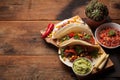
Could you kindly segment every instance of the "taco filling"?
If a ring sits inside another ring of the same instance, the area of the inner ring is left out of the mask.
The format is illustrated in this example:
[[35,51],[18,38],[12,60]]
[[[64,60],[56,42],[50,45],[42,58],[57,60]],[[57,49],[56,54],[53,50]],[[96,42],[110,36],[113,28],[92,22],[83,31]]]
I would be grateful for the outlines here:
[[78,32],[74,33],[76,32],[72,32],[66,35],[60,39],[59,40],[60,43],[67,40],[72,39],[76,39],[85,41],[94,45],[95,43],[95,41],[92,35],[90,35],[84,32]]
[[60,49],[60,54],[63,59],[66,60],[67,57],[71,63],[72,62],[76,59],[80,57],[85,57],[90,59],[91,61],[92,59],[93,58],[97,58],[99,53],[98,51],[100,50],[98,48],[94,48],[86,46],[80,45],[76,45],[72,46],[67,46]]

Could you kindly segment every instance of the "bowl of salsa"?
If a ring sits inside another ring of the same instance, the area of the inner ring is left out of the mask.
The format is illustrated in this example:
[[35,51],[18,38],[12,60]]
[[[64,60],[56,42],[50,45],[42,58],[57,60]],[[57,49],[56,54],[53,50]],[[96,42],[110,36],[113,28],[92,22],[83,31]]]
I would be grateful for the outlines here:
[[116,48],[120,46],[120,25],[116,23],[110,22],[111,23],[106,23],[101,25],[96,29],[95,33],[95,37],[98,43],[102,46],[106,48],[107,48],[111,49]]

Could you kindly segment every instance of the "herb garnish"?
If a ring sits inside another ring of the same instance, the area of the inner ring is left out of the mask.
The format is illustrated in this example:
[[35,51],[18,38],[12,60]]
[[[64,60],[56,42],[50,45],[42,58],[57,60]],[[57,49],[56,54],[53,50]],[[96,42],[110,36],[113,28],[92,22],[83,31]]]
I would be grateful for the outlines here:
[[66,49],[63,48],[61,49],[59,50],[61,50],[61,54],[60,54],[63,59],[64,55],[64,50]]
[[79,36],[76,34],[74,37],[74,39],[79,39]]
[[91,37],[91,36],[87,34],[83,37],[86,39],[90,39]]
[[78,54],[79,56],[80,54],[80,53],[84,51],[82,47],[81,46],[77,46],[76,45],[75,50]]
[[108,36],[115,36],[116,35],[115,30],[111,30],[108,32]]
[[62,37],[62,42],[66,40],[69,40],[70,38],[68,35],[66,36],[63,38]]

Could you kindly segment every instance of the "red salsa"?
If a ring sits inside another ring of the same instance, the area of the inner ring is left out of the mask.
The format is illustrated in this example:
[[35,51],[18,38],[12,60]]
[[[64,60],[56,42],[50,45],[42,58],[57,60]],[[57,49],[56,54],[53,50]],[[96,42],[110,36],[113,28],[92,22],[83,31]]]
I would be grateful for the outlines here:
[[116,30],[118,29],[110,28],[111,27],[107,28],[104,28],[104,29],[100,31],[99,36],[100,34],[100,37],[99,41],[104,45],[109,47],[113,47],[119,45],[120,45],[120,31]]

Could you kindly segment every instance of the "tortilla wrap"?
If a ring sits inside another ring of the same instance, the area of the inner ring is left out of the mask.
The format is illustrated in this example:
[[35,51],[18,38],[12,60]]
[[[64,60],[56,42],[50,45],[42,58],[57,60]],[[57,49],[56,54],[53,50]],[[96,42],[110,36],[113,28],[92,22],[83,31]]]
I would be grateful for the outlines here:
[[68,24],[64,27],[57,31],[54,35],[53,39],[59,39],[68,34],[72,32],[86,32],[88,34],[92,34],[92,32],[88,29],[90,28],[85,27],[86,25],[82,23],[81,24],[77,23],[70,23],[72,24]]
[[52,32],[52,38],[54,39],[55,38],[54,35],[56,32],[63,28],[67,25],[73,23],[80,23],[78,24],[84,23],[82,19],[78,16],[74,16],[74,17],[67,19],[64,20],[56,24],[55,24],[54,28]]
[[59,47],[62,47],[70,45],[82,45],[91,47],[98,48],[100,46],[98,44],[94,45],[91,44],[85,41],[81,40],[70,39],[68,40],[67,40],[59,44]]

